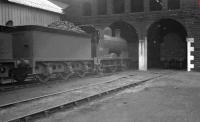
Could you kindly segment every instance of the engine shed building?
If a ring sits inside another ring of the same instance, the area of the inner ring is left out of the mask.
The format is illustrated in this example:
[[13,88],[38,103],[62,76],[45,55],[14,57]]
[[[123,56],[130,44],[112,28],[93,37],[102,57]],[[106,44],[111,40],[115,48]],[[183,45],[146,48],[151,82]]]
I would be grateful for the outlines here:
[[5,25],[9,23],[7,22],[12,22],[14,26],[25,25],[37,25],[46,26],[51,23],[57,21],[61,19],[61,15],[63,14],[63,9],[67,7],[67,4],[62,3],[54,1],[54,0],[49,1],[47,0],[1,0],[0,3],[0,25]]
[[139,70],[146,70],[152,68],[182,69],[186,69],[189,71],[200,71],[200,13],[199,0],[67,0],[70,7],[65,10],[65,19],[69,20],[77,24],[92,24],[102,33],[109,28],[112,30],[112,34],[115,35],[116,30],[121,30],[121,37],[128,41],[129,47],[129,55],[135,68],[139,68]]

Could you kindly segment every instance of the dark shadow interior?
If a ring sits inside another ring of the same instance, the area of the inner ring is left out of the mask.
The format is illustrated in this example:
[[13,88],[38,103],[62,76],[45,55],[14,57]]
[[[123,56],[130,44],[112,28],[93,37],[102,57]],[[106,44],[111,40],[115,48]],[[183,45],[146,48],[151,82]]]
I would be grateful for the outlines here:
[[174,69],[186,69],[187,67],[187,45],[186,40],[187,34],[186,30],[183,25],[176,21],[171,19],[163,19],[151,25],[148,31],[148,68],[155,68]]

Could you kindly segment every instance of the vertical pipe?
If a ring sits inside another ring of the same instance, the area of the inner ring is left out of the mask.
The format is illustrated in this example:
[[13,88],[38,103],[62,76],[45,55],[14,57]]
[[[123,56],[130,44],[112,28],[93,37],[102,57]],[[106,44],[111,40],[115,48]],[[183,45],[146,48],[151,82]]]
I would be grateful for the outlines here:
[[144,71],[148,70],[147,69],[147,39],[146,36],[144,40],[139,40],[139,70]]

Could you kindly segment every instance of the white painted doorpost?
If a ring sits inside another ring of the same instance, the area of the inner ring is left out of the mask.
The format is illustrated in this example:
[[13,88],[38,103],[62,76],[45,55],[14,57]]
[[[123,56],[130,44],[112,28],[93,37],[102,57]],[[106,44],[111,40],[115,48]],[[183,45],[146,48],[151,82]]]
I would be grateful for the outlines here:
[[187,38],[187,71],[190,72],[193,67],[194,69],[194,63],[193,65],[191,61],[195,60],[194,59],[194,57],[195,56],[191,55],[191,52],[195,51],[194,50],[194,46],[193,48],[192,43],[194,43],[194,38]]
[[139,70],[143,71],[147,71],[147,39],[146,36],[144,40],[139,40]]

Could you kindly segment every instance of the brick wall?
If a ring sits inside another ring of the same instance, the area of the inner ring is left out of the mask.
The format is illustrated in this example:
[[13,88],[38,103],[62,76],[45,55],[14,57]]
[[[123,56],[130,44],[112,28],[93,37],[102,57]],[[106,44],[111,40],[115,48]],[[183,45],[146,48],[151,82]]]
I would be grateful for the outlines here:
[[96,0],[94,0],[90,1],[92,5],[92,9],[93,11],[92,16],[82,16],[81,12],[82,10],[81,5],[84,1],[80,2],[80,0],[72,0],[71,6],[70,8],[66,10],[66,15],[63,17],[66,19],[74,22],[78,24],[92,24],[96,26],[98,28],[104,28],[108,26],[114,22],[119,20],[124,21],[132,25],[136,30],[138,34],[138,37],[141,39],[147,36],[147,33],[148,29],[152,24],[160,19],[165,18],[170,18],[175,20],[179,22],[186,28],[188,35],[189,38],[194,38],[194,52],[191,54],[194,55],[194,61],[191,62],[194,63],[194,67],[196,67],[192,70],[199,71],[200,71],[200,12],[198,4],[198,0],[179,0],[181,1],[180,5],[180,9],[176,10],[173,10],[169,11],[168,8],[167,4],[167,0],[163,0],[163,10],[161,11],[149,11],[149,0],[144,0],[144,12],[132,13],[130,11],[130,0],[126,0],[125,7],[126,8],[124,13],[120,14],[112,14],[112,0],[107,0],[108,5],[107,6],[108,8],[107,15],[97,15],[96,11]]
[[[97,12],[97,0],[83,0],[85,1],[77,0],[72,0],[69,2],[70,6],[69,8],[65,10],[66,12],[67,18],[76,17],[74,18],[82,16],[82,6],[84,3],[85,2],[90,2],[92,6],[92,16],[107,16],[105,15],[98,15]],[[180,8],[183,9],[194,9],[198,8],[198,0],[180,0]],[[109,15],[113,14],[113,4],[112,0],[107,0],[107,15]],[[123,14],[131,13],[131,0],[125,0],[125,10]],[[151,0],[144,0],[144,12],[140,12],[143,13],[148,13],[149,11],[149,1]],[[166,11],[168,8],[167,0],[163,0],[162,4],[163,8],[163,11]]]
[[[190,62],[193,64],[194,64],[194,69],[191,70],[196,71],[200,71],[200,24],[199,20],[200,16],[196,15],[192,16],[194,17],[190,17],[189,21],[188,19],[185,26],[189,26],[187,27],[188,29],[188,37],[194,38],[194,43],[192,45],[194,48],[194,52],[191,52],[191,55],[194,56],[194,60]],[[195,13],[197,13],[196,11]]]

